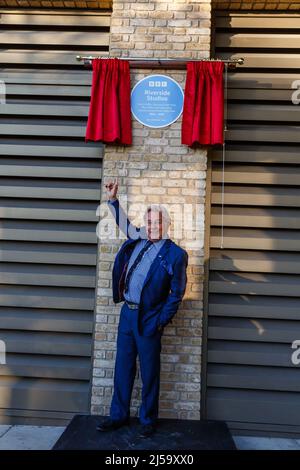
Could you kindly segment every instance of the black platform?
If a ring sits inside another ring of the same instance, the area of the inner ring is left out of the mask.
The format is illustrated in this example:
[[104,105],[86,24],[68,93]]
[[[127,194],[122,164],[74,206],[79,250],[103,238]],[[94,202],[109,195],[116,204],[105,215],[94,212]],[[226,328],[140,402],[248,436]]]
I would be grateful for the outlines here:
[[53,450],[177,450],[237,450],[227,426],[224,422],[216,421],[175,420],[167,419],[162,419],[158,421],[158,427],[156,433],[150,438],[145,439],[138,437],[139,423],[138,418],[132,418],[129,425],[112,432],[100,432],[96,430],[97,424],[104,419],[103,417],[87,415],[77,415],[72,420],[53,448]]

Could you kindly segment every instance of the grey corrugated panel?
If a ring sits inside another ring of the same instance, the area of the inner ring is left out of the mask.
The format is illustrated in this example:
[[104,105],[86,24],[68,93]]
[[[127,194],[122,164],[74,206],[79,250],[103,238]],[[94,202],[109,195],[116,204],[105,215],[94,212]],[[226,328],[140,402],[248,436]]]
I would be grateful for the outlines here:
[[42,116],[65,116],[74,117],[74,115],[81,117],[87,117],[89,108],[88,103],[84,106],[75,105],[73,106],[61,105],[53,104],[46,106],[38,104],[39,105],[29,105],[7,104],[2,104],[0,108],[0,115],[12,115],[16,114],[21,115],[27,115],[31,116],[35,115]]
[[98,219],[95,214],[96,214],[96,208],[90,207],[92,208],[80,209],[81,208],[76,209],[61,207],[44,207],[46,208],[38,207],[25,207],[24,203],[24,209],[20,206],[13,207],[13,203],[8,207],[4,207],[0,209],[0,217],[7,219],[47,220],[58,221],[63,220],[91,222],[96,222]]
[[292,90],[284,89],[262,89],[248,88],[250,89],[242,88],[238,89],[228,88],[228,99],[233,100],[244,101],[247,96],[247,100],[262,101],[270,101],[270,102],[274,101],[290,103],[291,99]]
[[[63,161],[65,160],[56,161],[44,159],[41,162],[37,159],[34,160],[30,159],[13,159],[1,158],[0,167],[1,176],[7,176],[43,178],[86,179],[93,179],[100,180],[102,173],[97,162],[73,162],[70,160]],[[45,166],[48,165],[46,173],[45,171]]]
[[[76,55],[85,55],[87,51],[81,50],[79,46],[75,53],[75,51],[68,52],[64,51],[54,51],[50,50],[42,52],[39,52],[33,49],[26,49],[26,53],[24,55],[24,50],[11,49],[7,48],[3,51],[0,52],[0,64],[15,64],[17,63],[27,65],[31,64],[34,65],[53,65],[53,64],[65,66],[70,65],[79,69],[83,66],[76,61]],[[99,56],[99,50],[89,49],[89,55],[95,56]],[[101,50],[101,56],[108,56],[108,52],[105,50]]]
[[238,250],[228,250],[224,249],[220,252],[219,250],[211,250],[210,255],[210,270],[231,271],[247,271],[260,272],[300,274],[300,253],[278,253],[255,251],[250,252]]
[[[80,220],[88,222],[96,221],[95,213],[98,206],[96,201],[62,201],[64,200],[57,201],[45,199],[36,201],[32,198],[26,200],[19,198],[9,199],[3,201],[2,211],[1,215],[5,218],[17,218],[40,219],[66,220],[64,221],[73,220]],[[18,213],[19,209],[24,209],[24,215]],[[57,212],[57,217],[53,216],[52,213],[55,209]],[[41,213],[39,212],[44,210],[45,214]],[[60,214],[64,214],[63,218]],[[16,217],[13,216],[15,212]],[[34,216],[35,213],[37,217]]]
[[237,317],[248,318],[259,318],[282,319],[282,312],[284,309],[284,320],[299,320],[299,302],[298,298],[288,297],[276,297],[253,295],[235,295],[211,294],[210,299],[210,315],[215,316]]
[[78,266],[72,265],[68,266],[64,265],[26,263],[9,263],[1,262],[0,281],[1,284],[12,284],[22,285],[29,284],[33,286],[39,285],[42,286],[63,286],[74,287],[91,288],[95,287],[95,268],[91,266]]
[[89,381],[91,370],[91,362],[89,358],[77,358],[63,356],[61,357],[44,356],[29,354],[7,354],[6,360],[6,364],[1,366],[0,371],[0,376],[19,376],[26,377],[71,380],[85,380]]
[[[257,207],[247,207],[247,217],[240,221],[242,215],[243,218],[244,207],[226,206],[224,210],[225,225],[230,226],[256,228],[262,227],[269,228],[277,228],[300,229],[300,211],[296,208],[279,208],[269,207],[265,208]],[[218,206],[214,206],[212,213],[212,224],[216,226],[221,225],[221,208]]]
[[[0,229],[1,246],[0,325],[0,338],[7,341],[7,365],[2,370],[0,378],[1,412],[1,419],[34,421],[40,423],[68,420],[75,413],[87,413],[89,409],[93,320],[95,304],[97,237],[96,231],[98,220],[96,213],[100,198],[101,166],[103,147],[101,143],[85,143],[84,138],[90,96],[92,72],[76,61],[76,54],[86,53],[85,48],[89,44],[89,54],[107,55],[110,15],[94,14],[58,12],[54,14],[49,9],[45,14],[41,12],[5,12],[2,34],[6,48],[0,54],[3,75],[6,85],[6,104],[1,109],[1,122],[5,127],[0,138],[1,172],[0,193],[2,199]],[[57,43],[60,49],[63,42],[67,50],[54,50]],[[22,44],[21,49],[16,49],[18,43]]]
[[222,198],[222,189],[221,185],[214,185],[213,189],[212,200],[213,204],[221,204],[223,199],[225,204],[231,205],[260,206],[273,206],[300,207],[300,193],[298,189],[293,187],[273,188],[275,187],[260,187],[250,186],[244,187],[232,185],[226,185],[226,190]]
[[58,309],[36,308],[31,308],[0,307],[0,328],[6,330],[36,331],[53,332],[81,333],[90,334],[93,330],[93,312],[86,310],[68,310]]
[[3,241],[2,240],[0,248],[0,261],[4,262],[41,263],[88,266],[96,266],[96,255],[94,247],[90,245],[80,244],[71,244],[39,243]]
[[8,83],[6,86],[6,94],[9,95],[30,96],[32,95],[37,96],[41,96],[41,98],[50,96],[57,97],[83,97],[90,98],[91,89],[90,85],[86,85],[82,84],[78,85],[49,85],[51,84],[46,85],[42,83],[40,84],[14,84]]
[[242,390],[234,391],[223,389],[209,389],[208,394],[208,410],[209,408],[208,418],[229,421],[269,424],[274,424],[299,425],[300,419],[300,400],[299,393]]
[[[228,141],[232,141],[261,142],[274,143],[272,142],[285,143],[296,143],[300,142],[300,126],[286,126],[283,131],[283,127],[278,125],[276,126],[259,126],[254,124],[251,126],[245,126],[233,127],[229,129],[227,133],[227,137]],[[1,125],[0,130],[1,132],[2,127]]]
[[299,49],[298,45],[300,41],[300,34],[292,34],[283,33],[279,34],[273,33],[261,34],[257,32],[241,33],[237,32],[233,33],[224,32],[226,33],[219,33],[216,39],[216,46],[223,48],[232,48],[236,49],[241,48],[252,48],[263,49],[267,48],[280,49]]
[[211,219],[208,300],[208,348],[206,418],[226,420],[232,429],[255,433],[272,429],[288,433],[300,424],[299,370],[292,363],[292,342],[300,336],[299,309],[299,263],[300,243],[298,218],[299,214],[299,132],[297,106],[292,104],[293,82],[298,79],[295,72],[299,65],[296,39],[300,29],[300,15],[280,13],[224,13],[217,20],[215,57],[224,58],[245,57],[244,66],[229,73],[228,114],[225,153],[224,221],[223,244],[221,249],[222,189],[222,149],[215,149],[212,154]]
[[255,423],[247,423],[246,427],[244,423],[239,423],[227,422],[228,426],[233,435],[250,436],[258,437],[257,436],[274,438],[279,437],[279,438],[298,439],[300,438],[300,426],[292,425],[265,424]]
[[231,13],[227,15],[222,17],[221,15],[216,17],[216,28],[227,28],[231,29],[236,28],[243,28],[252,29],[256,30],[257,28],[264,29],[278,30],[278,34],[280,34],[280,29],[290,29],[294,28],[299,29],[299,15],[295,14],[291,15],[285,14],[281,16],[277,14],[266,14],[262,12],[260,15],[256,14],[252,14],[242,15]]
[[[39,172],[32,175],[34,179],[36,176],[50,179],[55,178],[61,178],[85,179],[98,179],[101,174],[101,169],[97,160],[97,158],[87,159],[87,161],[78,159],[74,161],[62,157],[55,159],[44,156],[42,160],[40,158],[28,156],[8,157],[3,156],[0,161],[1,167],[1,176],[11,176],[5,172],[15,168],[15,176],[31,176],[22,172],[28,168],[33,171],[38,170]],[[79,178],[77,170],[80,169],[83,177]],[[96,173],[96,177],[92,178],[91,175],[92,171]],[[58,185],[63,184],[59,181],[52,182]],[[47,174],[45,176],[45,169],[47,170]],[[21,168],[19,173],[18,167]],[[74,181],[75,184],[79,182]]]
[[[16,198],[12,199],[7,198],[3,203],[2,210],[17,210],[20,208],[25,210],[29,210],[36,211],[41,209],[50,212],[54,209],[58,211],[67,212],[67,211],[71,214],[66,214],[66,222],[72,213],[77,216],[81,213],[83,215],[79,218],[82,220],[88,221],[91,212],[96,211],[98,206],[97,201],[81,201],[79,200],[65,201],[62,199],[59,201],[49,200],[45,198],[42,200],[34,200],[33,198],[29,198],[24,202],[24,198]],[[58,214],[58,220],[60,217]]]
[[81,31],[47,31],[46,27],[41,30],[6,30],[0,33],[0,41],[3,46],[27,44],[29,49],[34,45],[42,46],[59,45],[63,44],[65,47],[77,45],[79,50],[81,46],[90,46],[91,50],[100,46],[109,46],[109,33],[99,30],[96,34],[93,32],[85,31],[83,35]]
[[[244,61],[243,68],[247,69],[248,68],[272,68],[272,71],[283,68],[290,69],[300,69],[300,54],[292,53],[294,54],[280,53],[273,53],[271,54],[266,52],[264,53],[261,52],[253,53],[243,51],[242,54]],[[241,52],[232,53],[228,52],[218,52],[218,58],[223,59],[229,59],[227,58],[237,59],[241,56]],[[0,58],[1,60],[1,53]]]
[[45,242],[43,241],[52,242],[97,244],[97,239],[96,228],[94,223],[84,222],[79,223],[75,222],[68,222],[60,221],[59,224],[55,221],[43,221],[31,220],[33,221],[6,219],[0,221],[0,240],[19,240]]
[[6,178],[1,180],[0,181],[0,196],[8,198],[47,199],[82,200],[99,201],[99,183],[97,182],[94,188],[90,180],[85,184],[81,181],[70,180],[72,184],[68,181],[60,181],[60,185],[56,181],[50,180],[35,182],[29,178],[25,180]]
[[254,105],[246,104],[229,104],[228,109],[228,119],[231,120],[248,121],[252,121],[283,122],[299,122],[299,112],[298,107],[291,103],[290,105],[274,105],[258,104]]
[[[228,183],[251,184],[278,185],[300,185],[300,167],[287,166],[283,168],[282,166],[273,166],[269,165],[264,167],[255,165],[241,165],[235,164],[235,165],[228,163],[226,169],[225,182]],[[222,182],[222,168],[221,167],[215,167],[212,176],[212,182]]]
[[48,287],[34,286],[0,285],[0,305],[3,306],[16,307],[64,309],[69,310],[86,310],[84,309],[93,310],[94,308],[94,289],[88,288],[83,289],[79,287],[74,288],[68,287]]
[[4,379],[0,375],[0,407],[5,408],[9,407],[14,408],[36,409],[42,408],[47,411],[79,412],[83,409],[87,409],[89,389],[87,382],[77,382],[57,380],[57,381],[46,379],[40,380],[23,378],[18,381]]
[[68,418],[64,418],[62,412],[49,412],[51,416],[50,418],[42,413],[37,413],[34,417],[33,415],[34,411],[30,410],[31,415],[25,414],[24,416],[18,409],[18,413],[10,414],[10,410],[2,409],[0,412],[0,423],[6,425],[19,425],[40,426],[41,424],[44,426],[67,426],[72,418],[74,417],[75,413],[67,413]]
[[[12,377],[0,377],[0,387],[6,387],[7,384],[15,382],[16,389],[21,390],[25,388],[27,384],[28,385],[36,390],[44,390],[61,392],[72,391],[76,393],[85,391],[87,387],[86,381],[78,381],[80,382],[69,380],[54,380],[50,379],[46,381],[42,380],[39,381],[28,379],[21,380],[16,382]],[[36,407],[31,407],[34,409]],[[47,409],[44,410],[47,411]]]
[[[1,175],[1,183],[8,184],[14,186],[21,185],[31,187],[38,183],[40,187],[57,189],[63,188],[86,189],[90,187],[99,191],[99,181],[103,172],[99,163],[100,158],[88,159],[77,159],[74,161],[68,158],[58,158],[53,159],[48,157],[38,158],[33,158],[21,156],[17,157],[2,156],[0,165]],[[99,192],[96,198],[99,199]]]
[[27,140],[17,145],[11,144],[3,144],[0,139],[0,155],[27,156],[35,157],[36,156],[41,159],[49,157],[62,158],[60,157],[75,159],[98,158],[102,157],[103,148],[101,145],[94,143],[85,144],[84,148],[81,142],[70,142],[69,145],[58,145],[58,142],[49,142],[49,145],[37,145]]
[[64,333],[58,333],[38,332],[1,330],[1,337],[4,342],[5,340],[7,354],[12,353],[19,353],[45,355],[58,356],[91,357],[91,346],[90,335],[74,333],[70,334]]
[[300,392],[300,369],[294,368],[277,367],[267,368],[262,366],[248,365],[248,367],[240,365],[211,364],[208,376],[208,386],[210,387],[243,389],[256,390],[286,391],[289,392]]
[[30,124],[25,123],[23,124],[0,124],[0,135],[38,136],[53,137],[51,138],[60,137],[71,137],[82,138],[85,136],[86,126],[79,122],[77,124],[71,123],[74,125],[64,125]]
[[295,367],[291,361],[291,348],[284,344],[277,344],[275,349],[274,347],[274,343],[262,343],[247,341],[228,341],[220,339],[222,340],[209,340],[208,362],[211,364],[236,364],[243,365],[246,370],[248,365],[266,366],[270,366],[275,368],[282,367],[295,369]]
[[[278,146],[262,145],[251,145],[251,142],[246,144],[234,144],[226,146],[226,161],[229,162],[245,163],[249,162],[253,163],[282,164],[283,162],[287,164],[300,164],[299,146],[286,146],[282,145]],[[221,150],[216,149],[211,152],[211,158],[215,161],[220,161],[223,159]]]
[[7,84],[33,84],[42,85],[40,84],[48,85],[46,84],[56,85],[59,79],[60,86],[65,85],[70,85],[91,86],[92,78],[92,74],[87,74],[85,70],[78,70],[74,71],[70,70],[58,70],[52,71],[48,69],[44,70],[37,70],[33,75],[31,70],[23,67],[21,69],[15,70],[12,68],[4,67],[2,68],[1,79]]
[[[298,230],[300,227],[300,210],[288,208],[264,208],[266,209],[247,207],[247,218],[244,214],[245,208],[241,208],[233,206],[226,206],[224,209],[223,219],[224,225],[229,226],[256,228],[263,228],[293,229]],[[222,219],[221,208],[217,206],[212,209],[211,221],[212,225],[221,225]]]
[[[10,94],[11,95],[6,94],[6,104],[9,105],[30,106],[34,106],[38,105],[42,108],[49,107],[54,108],[55,106],[60,107],[70,107],[70,101],[73,107],[75,111],[76,107],[84,106],[89,107],[89,97],[79,96],[66,96],[60,95],[58,96],[48,95],[20,94],[16,95]],[[8,116],[3,115],[4,121],[7,117],[10,121],[12,116]],[[77,116],[77,120],[86,117],[84,116]],[[64,119],[64,116],[60,117],[58,114],[57,119]],[[44,120],[45,116],[41,113],[41,116]],[[54,115],[49,116],[52,120]],[[76,117],[76,113],[74,113],[73,118]],[[26,117],[30,117],[28,113]],[[67,119],[71,116],[66,116]]]
[[235,341],[246,341],[280,343],[288,343],[287,347],[292,353],[291,344],[300,333],[300,326],[298,321],[286,321],[278,322],[277,320],[267,319],[238,318],[210,317],[209,334],[210,339],[215,339]]
[[256,437],[259,435],[260,437],[277,438],[300,439],[300,426],[285,425],[283,426],[276,424],[246,423],[248,424],[242,423],[227,421],[227,425],[232,435],[237,436],[251,436]]
[[237,272],[236,274],[233,272],[225,271],[221,273],[212,271],[210,275],[209,289],[211,293],[218,293],[262,295],[285,296],[289,296],[298,297],[300,288],[300,278],[292,275],[285,275],[247,272]]
[[[2,25],[9,25],[38,26],[53,26],[54,23],[57,26],[71,26],[75,27],[77,26],[90,28],[95,27],[110,27],[110,13],[86,11],[75,15],[69,14],[63,10],[56,12],[54,11],[49,14],[45,11],[33,12],[29,11],[23,14],[22,12],[6,12],[2,9],[0,23]],[[54,14],[55,16],[55,20],[53,20]]]
[[[294,251],[300,251],[300,243],[299,234],[297,231],[275,230],[268,228],[264,230],[244,228],[230,228],[224,227],[224,248],[241,249],[251,249],[271,250]],[[212,227],[210,235],[210,246],[214,248],[220,248],[221,244],[221,229]]]
[[243,88],[264,89],[266,92],[270,89],[278,90],[279,89],[287,90],[291,90],[293,82],[299,79],[299,75],[292,73],[286,73],[282,74],[278,73],[260,73],[254,72],[242,73],[237,70],[234,74],[229,74],[228,79],[228,88],[234,89],[235,88],[239,89]]
[[[215,328],[219,328],[224,327],[224,331],[231,330],[242,329],[246,331],[254,332],[262,336],[264,336],[268,334],[272,335],[272,333],[277,334],[284,334],[284,336],[288,335],[294,331],[296,335],[300,330],[300,323],[296,320],[288,320],[284,318],[279,322],[275,319],[271,318],[257,319],[257,323],[255,318],[239,317],[230,317],[230,315],[227,317],[215,316],[211,315],[211,326]],[[285,339],[283,338],[282,342],[285,342]]]
[[[64,424],[67,425],[74,415],[74,413],[60,411],[60,412],[40,410],[29,409],[13,409],[7,408],[5,409],[0,409],[0,423],[11,424],[30,424],[41,425],[41,419],[45,426],[46,425],[53,425],[51,426],[63,425],[64,421],[68,421]],[[12,419],[9,422],[7,421],[8,417]]]
[[0,196],[8,198],[16,198],[39,199],[62,199],[69,200],[92,200],[96,201],[98,194],[98,190],[86,189],[78,187],[77,189],[75,185],[73,189],[68,187],[60,188],[50,187],[50,185],[43,187],[41,184],[34,188],[29,186],[21,185],[23,184],[7,185],[10,183],[3,184],[2,185],[0,181]]

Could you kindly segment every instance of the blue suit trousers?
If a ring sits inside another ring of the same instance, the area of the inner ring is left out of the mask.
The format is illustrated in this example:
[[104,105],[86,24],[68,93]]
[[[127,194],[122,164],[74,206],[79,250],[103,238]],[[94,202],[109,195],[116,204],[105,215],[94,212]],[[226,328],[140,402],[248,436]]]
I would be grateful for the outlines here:
[[141,424],[155,424],[158,416],[160,377],[160,364],[161,342],[162,331],[157,331],[151,336],[141,336],[138,331],[138,309],[130,309],[125,302],[121,309],[118,329],[117,350],[114,378],[114,391],[110,411],[110,416],[112,420],[121,421],[127,419],[130,415],[130,405],[131,397],[136,371],[136,360],[138,355],[140,364],[140,368],[142,383],[142,401],[140,409],[139,417]]

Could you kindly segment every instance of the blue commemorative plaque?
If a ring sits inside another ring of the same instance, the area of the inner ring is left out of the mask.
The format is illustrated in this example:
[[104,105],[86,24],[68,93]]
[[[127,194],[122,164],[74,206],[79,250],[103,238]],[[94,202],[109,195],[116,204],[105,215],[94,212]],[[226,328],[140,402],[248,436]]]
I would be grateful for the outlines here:
[[164,75],[150,75],[139,81],[134,87],[131,93],[131,110],[135,119],[147,127],[156,128],[166,127],[176,121],[181,115],[183,108],[183,91],[180,85],[173,79]]

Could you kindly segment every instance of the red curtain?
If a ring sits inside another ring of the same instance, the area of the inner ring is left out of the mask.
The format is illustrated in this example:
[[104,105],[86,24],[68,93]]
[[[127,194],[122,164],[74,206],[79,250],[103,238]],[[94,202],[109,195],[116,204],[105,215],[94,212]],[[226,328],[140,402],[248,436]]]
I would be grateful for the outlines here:
[[92,64],[93,74],[92,81],[91,98],[85,140],[98,141],[102,141],[108,143],[131,144],[132,140],[131,118],[130,97],[130,75],[129,62],[125,60],[115,59],[93,59]]
[[223,77],[224,63],[220,61],[200,61],[198,62],[188,62],[187,67],[187,74],[185,90],[184,104],[182,126],[182,143],[191,146],[198,144],[206,145],[223,144],[224,140],[223,131],[224,109],[224,92]]

